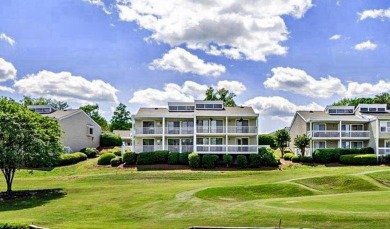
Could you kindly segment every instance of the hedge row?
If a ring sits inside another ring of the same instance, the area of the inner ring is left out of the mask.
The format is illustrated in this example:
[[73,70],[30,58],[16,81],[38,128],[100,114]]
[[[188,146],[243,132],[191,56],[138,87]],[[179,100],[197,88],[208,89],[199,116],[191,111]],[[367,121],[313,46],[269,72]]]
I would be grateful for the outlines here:
[[373,165],[378,164],[378,160],[375,154],[350,154],[346,155],[341,155],[339,161],[340,159],[340,163],[350,165]]
[[74,152],[76,153],[66,154],[62,154],[58,163],[58,164],[62,166],[67,165],[75,164],[81,161],[83,161],[87,160],[87,155],[83,154],[85,153],[78,152]]
[[368,148],[354,149],[345,149],[341,148],[327,149],[318,149],[314,151],[313,156],[314,161],[318,163],[324,163],[339,162],[339,160],[340,156],[344,155],[359,154],[375,154],[374,150],[370,147],[366,147]]

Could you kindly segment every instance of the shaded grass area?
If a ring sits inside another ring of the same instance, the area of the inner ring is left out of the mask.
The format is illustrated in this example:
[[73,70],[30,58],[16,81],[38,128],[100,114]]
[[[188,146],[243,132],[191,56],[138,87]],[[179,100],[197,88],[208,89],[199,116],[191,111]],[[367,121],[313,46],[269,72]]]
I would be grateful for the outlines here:
[[64,197],[67,194],[61,189],[44,189],[42,190],[30,190],[14,191],[10,196],[5,192],[0,193],[0,211],[9,211],[23,209],[36,207],[47,203],[52,200]]
[[292,197],[313,195],[314,193],[311,191],[293,184],[263,184],[265,185],[251,186],[240,186],[224,187],[210,188],[201,191],[195,194],[199,198],[211,200],[235,200],[237,201],[262,199],[273,198]]
[[361,178],[354,176],[325,176],[323,177],[317,177],[297,180],[293,181],[295,182],[317,190],[321,191],[325,193],[339,193],[352,192],[373,191],[377,191],[381,188]]

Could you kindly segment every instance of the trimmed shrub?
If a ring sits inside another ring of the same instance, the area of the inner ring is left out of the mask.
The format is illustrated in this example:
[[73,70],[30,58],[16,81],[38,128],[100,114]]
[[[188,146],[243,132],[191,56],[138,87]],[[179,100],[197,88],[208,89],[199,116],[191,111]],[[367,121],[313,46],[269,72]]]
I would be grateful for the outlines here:
[[155,152],[141,152],[143,153],[139,153],[137,157],[137,165],[142,165],[155,164],[156,162]]
[[198,154],[194,152],[192,154],[191,152],[188,156],[188,162],[190,167],[193,168],[198,168],[200,164],[200,158]]
[[301,156],[300,160],[302,161],[300,162],[307,163],[313,163],[313,158],[309,156]]
[[63,166],[65,165],[69,165],[78,163],[78,162],[87,160],[87,156],[83,153],[79,152],[74,152],[76,153],[66,154],[62,154],[59,161],[59,165]]
[[79,151],[87,155],[88,158],[95,158],[99,153],[99,151],[95,148],[85,148]]
[[268,145],[273,148],[276,147],[275,143],[275,139],[274,135],[270,134],[259,134],[258,137],[258,144],[261,145]]
[[313,154],[313,158],[314,162],[319,163],[326,163],[337,162],[339,161],[340,153],[340,149],[336,148],[338,149],[319,149],[315,150]]
[[153,152],[155,153],[155,163],[166,164],[168,160],[168,157],[169,151],[161,150],[162,151],[157,151]]
[[111,160],[112,159],[116,157],[116,155],[112,153],[104,153],[101,155],[100,156],[97,163],[99,165],[109,165]]
[[248,164],[247,157],[244,155],[238,155],[237,158],[237,166],[240,168],[246,168]]
[[116,167],[120,165],[122,162],[122,161],[121,157],[117,157],[119,156],[116,157],[111,159],[110,162],[110,163],[112,167]]
[[301,157],[299,156],[294,155],[291,159],[292,162],[300,162],[301,161]]
[[351,165],[374,165],[378,163],[377,160],[377,158],[375,154],[350,154],[346,155],[341,155],[340,158],[340,163]]
[[211,169],[216,167],[216,164],[219,158],[217,155],[211,155],[207,154],[202,156],[202,167],[207,169]]
[[361,154],[375,154],[375,152],[373,148],[369,147],[364,147],[366,148],[361,148],[360,151]]
[[192,152],[182,152],[181,154],[180,152],[179,159],[179,163],[185,165],[189,165],[189,160],[188,162],[189,156],[189,154]]
[[136,153],[126,150],[122,157],[123,157],[123,162],[127,165],[131,165],[136,163],[137,155]]
[[261,163],[261,156],[258,154],[251,154],[249,155],[250,167],[260,167]]
[[284,154],[283,158],[286,160],[290,160],[296,155],[292,153],[287,153],[285,154]]
[[168,157],[168,162],[166,163],[171,164],[179,164],[179,161],[180,153],[176,152],[169,152]]
[[261,161],[260,165],[263,166],[271,166],[273,167],[278,166],[279,162],[280,161],[276,160],[275,155],[273,150],[269,148],[261,148],[258,151],[258,153],[261,157]]
[[111,132],[102,132],[100,142],[101,146],[121,146],[122,144],[122,140],[120,136]]
[[340,152],[340,155],[357,154],[361,154],[361,149],[351,148],[353,149],[345,148],[336,148],[338,149],[333,149]]
[[233,160],[233,156],[228,154],[224,154],[226,155],[223,155],[223,161],[228,168],[231,164]]

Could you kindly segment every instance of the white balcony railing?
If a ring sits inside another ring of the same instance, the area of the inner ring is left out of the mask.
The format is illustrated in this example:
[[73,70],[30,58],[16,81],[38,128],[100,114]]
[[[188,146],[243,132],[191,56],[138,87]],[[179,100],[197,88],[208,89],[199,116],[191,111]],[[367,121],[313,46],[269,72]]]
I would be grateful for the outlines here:
[[182,145],[181,147],[177,145],[168,145],[168,150],[171,152],[193,152],[193,145]]
[[257,135],[257,127],[255,126],[229,126],[228,129],[228,133],[239,133],[237,134],[244,133],[256,133]]
[[180,135],[193,134],[194,132],[194,127],[166,127],[165,130],[165,134]]
[[138,128],[134,128],[134,134],[139,134],[154,135],[158,135],[162,134],[162,128],[160,127],[136,127]]
[[197,133],[225,133],[225,127],[223,126],[210,127],[206,126],[197,126]]
[[387,147],[379,147],[378,150],[378,154],[381,155],[385,155],[390,154],[390,147],[385,148]]
[[340,131],[334,130],[336,131],[311,131],[307,132],[307,135],[312,138],[339,138],[341,134],[342,139],[343,138],[369,138],[370,136],[370,131]]
[[201,153],[226,153],[231,154],[250,153],[257,153],[258,149],[258,145],[197,145],[196,148],[196,152]]
[[162,146],[160,145],[145,145],[141,146],[135,146],[134,149],[136,153],[143,152],[151,152],[159,150],[162,150]]

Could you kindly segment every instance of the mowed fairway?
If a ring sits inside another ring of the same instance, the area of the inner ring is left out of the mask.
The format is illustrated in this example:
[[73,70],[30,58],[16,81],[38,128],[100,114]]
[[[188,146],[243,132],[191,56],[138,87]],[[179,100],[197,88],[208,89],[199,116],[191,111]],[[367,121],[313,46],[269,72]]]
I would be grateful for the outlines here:
[[[300,166],[288,168],[282,171],[275,170],[271,171],[193,171],[189,170],[173,171],[139,171],[128,169],[95,167],[96,159],[80,163],[76,165],[57,168],[51,171],[34,171],[33,176],[26,171],[18,171],[14,184],[14,190],[63,188],[64,196],[49,197],[25,201],[11,202],[0,202],[0,222],[31,223],[52,228],[186,228],[193,225],[226,226],[261,226],[266,227],[277,226],[281,218],[283,227],[338,228],[389,228],[390,210],[390,168],[386,166],[372,166],[350,167]],[[5,184],[1,182],[0,191],[5,191]]]

